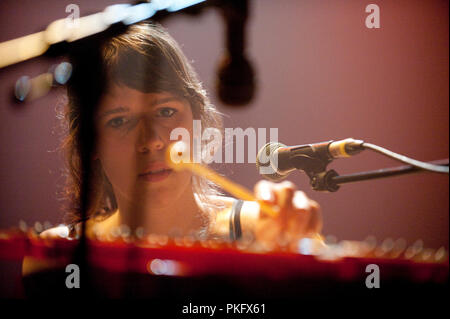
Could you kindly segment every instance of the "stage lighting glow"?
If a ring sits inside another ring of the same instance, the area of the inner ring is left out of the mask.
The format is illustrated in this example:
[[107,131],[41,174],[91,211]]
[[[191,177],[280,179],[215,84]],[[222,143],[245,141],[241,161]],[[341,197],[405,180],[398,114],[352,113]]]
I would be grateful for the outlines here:
[[55,69],[54,74],[54,78],[56,82],[62,85],[66,84],[66,83],[69,79],[72,73],[72,66],[70,63],[66,62],[61,62]]
[[173,3],[169,6],[168,6],[166,10],[170,12],[172,12],[184,9],[184,8],[206,1],[204,0],[181,0],[177,1],[166,1]]
[[151,3],[141,3],[143,4],[136,5],[129,8],[128,9],[128,17],[123,20],[123,23],[127,25],[133,24],[151,17],[152,16],[156,13],[155,6]]
[[28,76],[22,76],[16,81],[15,88],[15,97],[20,101],[24,101],[28,94],[31,88],[31,84],[30,79]]
[[128,4],[117,4],[115,5],[111,5],[106,8],[105,8],[104,12],[103,17],[104,22],[109,25],[112,24],[120,22],[126,19],[129,14],[129,8],[132,6]]

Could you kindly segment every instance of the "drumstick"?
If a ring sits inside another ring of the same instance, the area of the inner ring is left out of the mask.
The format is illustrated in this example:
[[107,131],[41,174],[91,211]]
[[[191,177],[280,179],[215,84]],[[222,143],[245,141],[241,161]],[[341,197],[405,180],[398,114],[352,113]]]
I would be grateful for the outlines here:
[[[175,170],[179,170],[188,169],[198,176],[201,176],[210,180],[237,198],[248,201],[253,201],[258,202],[262,211],[272,217],[277,217],[279,209],[277,206],[272,206],[255,198],[252,192],[244,187],[229,180],[221,176],[202,164],[196,163],[192,163],[187,155],[187,146],[182,140],[170,145],[166,154],[166,161],[169,166]],[[172,160],[176,157],[176,161]]]

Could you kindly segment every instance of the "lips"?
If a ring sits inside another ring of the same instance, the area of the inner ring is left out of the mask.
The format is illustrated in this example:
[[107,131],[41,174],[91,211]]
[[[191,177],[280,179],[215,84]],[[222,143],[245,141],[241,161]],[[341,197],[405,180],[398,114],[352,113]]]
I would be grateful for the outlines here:
[[165,163],[159,162],[157,163],[152,163],[149,165],[147,167],[143,172],[144,173],[139,174],[139,179],[152,182],[161,181],[165,179],[172,173],[172,169],[169,168]]
[[170,170],[171,169],[162,168],[164,169],[152,170],[145,173],[139,175],[157,174],[162,173],[162,172]]

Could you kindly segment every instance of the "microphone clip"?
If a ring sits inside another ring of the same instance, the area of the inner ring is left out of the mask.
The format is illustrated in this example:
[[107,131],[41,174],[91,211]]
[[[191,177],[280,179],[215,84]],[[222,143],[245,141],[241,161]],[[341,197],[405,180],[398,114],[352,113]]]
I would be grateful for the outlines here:
[[336,192],[341,187],[335,182],[334,178],[340,175],[333,169],[332,170],[324,171],[317,173],[311,173],[306,172],[310,179],[310,184],[314,191],[319,191]]
[[340,175],[333,169],[327,171],[327,166],[333,160],[324,156],[320,157],[296,156],[295,161],[297,164],[301,164],[298,169],[304,171],[309,178],[311,187],[316,191],[336,192],[340,187],[332,178],[336,177]]

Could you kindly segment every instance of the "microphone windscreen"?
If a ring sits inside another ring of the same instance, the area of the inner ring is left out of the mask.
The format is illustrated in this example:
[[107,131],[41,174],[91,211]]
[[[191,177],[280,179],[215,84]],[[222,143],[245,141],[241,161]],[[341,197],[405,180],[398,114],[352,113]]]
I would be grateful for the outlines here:
[[278,182],[282,180],[288,176],[286,175],[282,175],[278,174],[276,170],[273,168],[274,162],[273,164],[274,155],[275,151],[281,147],[287,147],[284,144],[275,142],[269,142],[260,149],[257,155],[256,160],[256,167],[260,175],[267,179],[271,181]]

